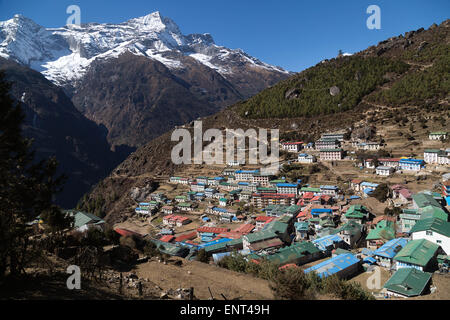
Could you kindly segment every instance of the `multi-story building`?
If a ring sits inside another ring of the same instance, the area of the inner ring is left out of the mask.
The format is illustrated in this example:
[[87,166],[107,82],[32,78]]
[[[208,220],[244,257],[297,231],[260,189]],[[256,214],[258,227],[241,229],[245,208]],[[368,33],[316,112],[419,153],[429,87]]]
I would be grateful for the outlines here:
[[256,174],[260,174],[260,170],[256,169],[257,170],[237,170],[235,173],[235,177],[237,181],[250,181],[252,180],[254,175]]
[[278,183],[276,186],[278,195],[279,194],[297,194],[298,190],[298,184],[288,183]]
[[336,149],[341,147],[341,143],[336,139],[330,138],[322,138],[324,139],[320,139],[315,142],[315,146],[317,150],[328,149]]
[[376,169],[376,174],[382,176],[388,176],[394,173],[394,168],[385,166],[378,166]]
[[339,148],[337,149],[321,149],[320,152],[320,160],[323,161],[329,161],[342,160],[343,154],[343,150]]
[[419,171],[423,168],[424,164],[424,161],[419,159],[415,159],[409,158],[411,159],[400,159],[399,163],[400,169],[400,170],[413,171]]

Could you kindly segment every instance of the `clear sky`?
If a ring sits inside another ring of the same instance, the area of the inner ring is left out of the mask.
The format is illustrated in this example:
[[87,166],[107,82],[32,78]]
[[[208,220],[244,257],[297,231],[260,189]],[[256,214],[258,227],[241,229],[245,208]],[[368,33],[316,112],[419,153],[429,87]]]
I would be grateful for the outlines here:
[[[160,11],[162,15],[171,18],[177,23],[184,34],[195,33],[211,33],[217,44],[232,48],[239,48],[265,62],[280,66],[291,71],[300,71],[317,63],[324,59],[335,57],[339,49],[352,53],[362,50],[383,40],[422,27],[427,28],[433,23],[440,23],[449,18],[450,8],[450,0],[344,0],[329,1],[321,0],[151,0],[37,0],[0,0],[0,21],[9,19],[18,12],[46,27],[57,27],[65,25],[67,19],[66,8],[73,3],[81,7],[81,22],[118,23],[156,11]],[[378,5],[381,10],[381,30],[369,30],[366,26],[366,21],[370,15],[365,12],[369,5]]]

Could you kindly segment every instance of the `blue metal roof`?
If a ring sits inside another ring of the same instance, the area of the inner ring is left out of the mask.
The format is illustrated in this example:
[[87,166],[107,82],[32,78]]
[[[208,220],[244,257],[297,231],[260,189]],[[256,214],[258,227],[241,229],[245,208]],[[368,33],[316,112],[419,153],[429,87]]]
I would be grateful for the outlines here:
[[321,278],[330,276],[338,272],[356,264],[360,262],[360,260],[350,253],[345,254],[341,254],[336,256],[316,265],[306,269],[304,272],[308,273],[314,270]]
[[276,186],[279,187],[298,187],[298,185],[297,184],[289,183],[277,183]]
[[327,185],[322,185],[321,184],[320,189],[328,189],[337,190],[338,188],[337,186]]
[[330,235],[319,238],[312,241],[314,245],[316,245],[320,250],[325,251],[327,250],[327,248],[335,243],[342,242],[343,240],[339,235],[335,234],[336,235]]
[[408,241],[408,239],[404,238],[397,238],[391,240],[387,242],[382,246],[373,252],[374,255],[380,256],[393,259],[392,258],[398,253],[398,251],[406,245]]
[[332,209],[326,208],[314,208],[316,209],[312,209],[311,212],[312,215],[319,215],[323,213],[327,213],[332,214]]
[[213,210],[225,213],[229,212],[227,210],[227,209],[224,208],[214,207]]
[[376,259],[375,259],[372,257],[367,257],[363,259],[363,262],[370,263],[370,264],[374,264],[376,263]]
[[363,182],[360,184],[363,188],[365,186],[370,187],[374,187],[374,188],[378,187],[379,184],[368,182]]

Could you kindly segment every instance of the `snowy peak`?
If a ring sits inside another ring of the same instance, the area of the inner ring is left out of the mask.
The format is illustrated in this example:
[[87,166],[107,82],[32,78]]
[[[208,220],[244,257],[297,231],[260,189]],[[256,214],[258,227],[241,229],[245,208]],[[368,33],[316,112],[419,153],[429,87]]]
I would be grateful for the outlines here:
[[123,53],[128,52],[159,61],[171,69],[181,69],[185,67],[179,57],[188,56],[220,73],[225,77],[236,71],[236,66],[248,65],[254,68],[261,68],[278,73],[288,73],[282,69],[266,64],[248,55],[240,49],[234,50],[216,45],[211,35],[207,33],[183,35],[176,23],[169,18],[162,16],[158,10],[147,15],[129,20],[119,24],[108,24],[90,23],[79,25],[69,25],[59,28],[44,28],[33,21],[21,15],[16,15],[11,19],[0,23],[0,56],[7,58],[28,66],[43,73],[49,80],[59,85],[66,85],[73,86],[74,82],[82,78],[94,60],[116,58]]

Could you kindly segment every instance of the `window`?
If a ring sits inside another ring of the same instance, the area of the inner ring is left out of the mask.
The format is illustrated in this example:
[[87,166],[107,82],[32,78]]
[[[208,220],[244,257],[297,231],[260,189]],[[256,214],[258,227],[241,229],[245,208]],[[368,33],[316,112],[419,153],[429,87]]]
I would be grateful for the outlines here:
[[432,236],[433,234],[433,232],[431,231],[426,231],[426,235],[428,236]]
[[436,243],[441,244],[443,242],[440,240],[436,240]]

